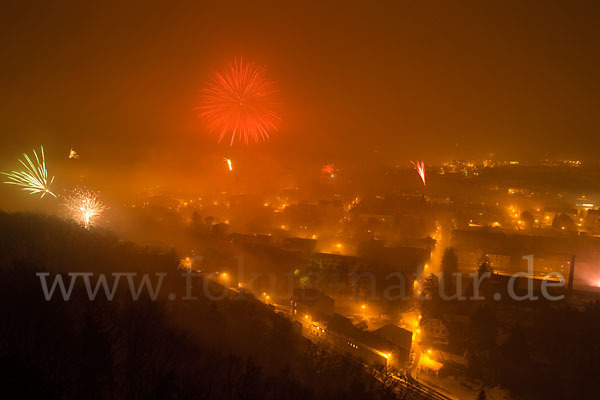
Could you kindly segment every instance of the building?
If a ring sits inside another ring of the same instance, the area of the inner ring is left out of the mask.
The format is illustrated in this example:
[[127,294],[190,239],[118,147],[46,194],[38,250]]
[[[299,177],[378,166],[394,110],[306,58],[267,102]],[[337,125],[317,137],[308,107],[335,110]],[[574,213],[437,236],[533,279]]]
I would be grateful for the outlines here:
[[389,325],[373,332],[362,329],[352,323],[350,319],[335,313],[325,317],[323,311],[313,311],[313,314],[300,314],[299,305],[305,302],[296,300],[296,312],[292,311],[292,318],[296,318],[295,323],[301,324],[303,334],[313,341],[321,341],[328,344],[335,350],[375,367],[391,368],[397,370],[407,367],[410,357],[410,348],[412,336],[410,332],[393,325]]
[[283,238],[281,244],[282,248],[292,250],[296,250],[308,253],[312,253],[315,252],[317,241],[313,239],[300,238],[296,237],[290,237],[288,238]]
[[398,350],[397,353],[397,361],[399,365],[408,364],[410,360],[410,352],[412,344],[412,339],[413,333],[394,324],[388,324],[372,332],[375,334],[387,340],[396,346]]
[[442,345],[444,346],[449,344],[450,334],[447,324],[443,319],[439,318],[432,318],[426,317],[421,320],[421,328],[423,331],[423,338],[427,341],[433,345]]
[[585,218],[585,227],[590,233],[595,234],[599,234],[600,232],[600,210],[589,210],[586,215]]
[[335,302],[331,297],[324,295],[319,289],[295,289],[290,301],[291,319],[295,321],[301,321],[310,330],[310,323],[314,320],[325,320],[334,314],[334,308]]
[[328,343],[337,350],[347,354],[370,365],[396,369],[400,369],[405,366],[405,350],[400,348],[388,340],[372,332],[365,331],[353,325],[349,319],[337,314],[335,314],[328,319],[326,332]]
[[500,231],[494,231],[487,229],[470,229],[466,230],[455,230],[452,234],[451,245],[457,254],[460,268],[464,270],[473,270],[479,267],[478,260],[481,255],[486,254],[493,270],[500,273],[512,273],[522,271],[527,271],[527,261],[523,259],[524,256],[533,255],[534,261],[533,266],[534,274],[544,275],[550,272],[556,272],[565,273],[573,251],[573,244],[577,245],[580,239],[572,239],[560,233],[552,232],[534,235],[509,233]]
[[549,227],[553,225],[554,218],[560,215],[564,215],[574,220],[577,218],[578,213],[576,209],[570,208],[551,207],[547,207],[543,209],[543,216],[542,225]]
[[231,233],[228,237],[230,243],[238,245],[272,245],[272,237],[269,235],[255,234],[251,234]]

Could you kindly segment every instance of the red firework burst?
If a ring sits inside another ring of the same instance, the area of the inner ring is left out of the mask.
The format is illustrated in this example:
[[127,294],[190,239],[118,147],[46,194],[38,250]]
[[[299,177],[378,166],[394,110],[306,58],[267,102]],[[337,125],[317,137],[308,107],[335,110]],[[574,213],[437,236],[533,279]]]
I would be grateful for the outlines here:
[[200,115],[206,119],[210,131],[219,135],[219,142],[229,136],[230,147],[237,140],[242,143],[257,142],[268,139],[270,133],[277,131],[277,127],[280,117],[275,108],[277,104],[275,97],[277,91],[273,82],[267,78],[265,68],[251,63],[243,63],[242,58],[238,64],[237,59],[225,70],[214,74],[209,87],[203,90],[202,105],[197,108],[201,111]]
[[333,178],[334,176],[334,172],[335,172],[333,164],[326,164],[328,165],[324,165],[321,169],[321,173],[324,175],[328,175]]

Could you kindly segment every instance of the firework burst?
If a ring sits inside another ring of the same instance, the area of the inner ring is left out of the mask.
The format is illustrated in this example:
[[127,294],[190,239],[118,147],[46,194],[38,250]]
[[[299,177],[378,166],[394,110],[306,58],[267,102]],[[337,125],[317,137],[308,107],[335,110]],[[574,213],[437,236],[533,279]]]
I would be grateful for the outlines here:
[[49,194],[56,198],[56,195],[50,191],[50,185],[53,183],[54,177],[48,180],[48,174],[45,163],[45,156],[43,147],[42,145],[39,157],[35,149],[33,151],[34,157],[30,158],[26,153],[23,154],[25,161],[20,159],[18,160],[26,170],[22,171],[2,172],[3,175],[7,176],[9,180],[3,183],[19,186],[30,194],[41,194],[41,199],[47,194]]
[[419,161],[413,162],[411,161],[412,164],[417,171],[425,187],[426,184],[425,175],[425,165],[423,161]]
[[219,142],[228,136],[231,147],[236,140],[247,145],[251,142],[258,142],[269,138],[270,133],[276,132],[280,117],[275,108],[277,104],[275,97],[277,91],[273,82],[266,77],[266,71],[264,67],[258,66],[251,62],[243,63],[241,57],[238,64],[237,58],[225,71],[215,73],[209,86],[203,90],[203,97],[201,106],[197,108],[206,120],[211,133],[218,134]]
[[329,175],[332,179],[334,176],[334,174],[335,172],[333,164],[325,164],[321,169],[321,173],[324,175]]
[[67,199],[65,206],[73,219],[78,222],[86,228],[93,226],[102,215],[106,208],[96,192],[82,189],[75,189]]

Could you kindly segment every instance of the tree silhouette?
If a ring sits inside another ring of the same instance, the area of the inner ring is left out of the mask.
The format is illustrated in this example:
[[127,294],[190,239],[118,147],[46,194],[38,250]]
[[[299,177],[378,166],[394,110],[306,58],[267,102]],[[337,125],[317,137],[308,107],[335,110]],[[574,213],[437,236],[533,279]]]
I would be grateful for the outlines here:
[[572,218],[568,216],[568,215],[564,213],[560,213],[555,216],[552,223],[552,229],[559,230],[570,231],[572,232],[578,230]]
[[455,289],[453,280],[453,276],[458,270],[458,258],[453,248],[449,247],[450,248],[446,248],[442,257],[441,265],[441,269],[443,274],[443,278],[442,280],[444,293],[447,295],[451,295],[455,293]]
[[[328,398],[393,399],[393,393],[367,373],[356,361],[322,348],[311,352],[306,340],[294,331],[290,322],[269,310],[253,298],[213,301],[200,295],[195,302],[167,301],[167,293],[177,293],[177,299],[183,296],[184,290],[176,254],[125,242],[102,230],[85,229],[54,217],[32,214],[7,214],[0,211],[0,314],[0,383],[6,398],[98,398],[161,399],[165,398],[200,399],[307,399]],[[113,301],[103,300],[101,295],[91,302],[81,281],[76,281],[71,299],[67,303],[60,296],[46,302],[35,272],[48,272],[52,275],[78,271],[111,276],[112,272],[168,273],[156,302],[143,295],[133,302],[127,285],[119,285]]]
[[535,220],[533,215],[527,210],[526,210],[522,212],[520,217],[521,221],[521,226],[525,229],[533,229]]
[[484,400],[486,399],[486,395],[484,389],[481,389],[477,397],[477,400]]

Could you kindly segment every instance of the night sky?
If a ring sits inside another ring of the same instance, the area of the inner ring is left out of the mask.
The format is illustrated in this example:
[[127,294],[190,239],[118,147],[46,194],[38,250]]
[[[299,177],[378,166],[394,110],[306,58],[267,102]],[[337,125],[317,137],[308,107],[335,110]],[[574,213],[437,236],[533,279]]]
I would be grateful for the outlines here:
[[[562,2],[540,1],[458,1],[322,2],[152,2],[148,1],[74,2],[11,1],[1,4],[0,123],[0,170],[11,169],[21,154],[43,144],[60,173],[71,146],[81,153],[80,168],[102,179],[142,179],[150,185],[155,175],[200,174],[225,155],[271,162],[285,169],[289,163],[317,168],[323,163],[405,162],[420,158],[430,163],[457,158],[487,158],[493,152],[499,159],[561,157],[595,159],[600,139],[597,112],[600,105],[599,3],[592,1]],[[194,110],[211,73],[239,56],[266,66],[269,76],[277,82],[283,105],[281,130],[269,143],[230,149],[226,143],[217,144]]]

